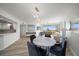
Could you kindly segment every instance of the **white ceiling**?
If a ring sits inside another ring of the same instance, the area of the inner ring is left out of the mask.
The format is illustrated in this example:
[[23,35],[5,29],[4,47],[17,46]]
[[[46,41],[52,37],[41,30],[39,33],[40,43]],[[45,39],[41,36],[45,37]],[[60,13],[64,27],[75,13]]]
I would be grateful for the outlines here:
[[0,9],[1,8],[9,13],[13,15],[20,20],[22,20],[26,22],[26,23],[30,23],[31,21],[31,23],[35,22],[35,20],[32,15],[33,11],[34,11],[34,7],[38,7],[40,14],[40,18],[43,23],[46,21],[47,22],[50,20],[51,23],[51,20],[60,19],[62,20],[67,19],[71,19],[78,18],[79,16],[79,4],[77,3],[73,3],[75,4],[69,3],[71,4],[65,3],[61,4],[60,2],[60,4],[56,3],[35,3],[37,4],[33,3],[32,4],[30,3],[1,3],[0,5]]

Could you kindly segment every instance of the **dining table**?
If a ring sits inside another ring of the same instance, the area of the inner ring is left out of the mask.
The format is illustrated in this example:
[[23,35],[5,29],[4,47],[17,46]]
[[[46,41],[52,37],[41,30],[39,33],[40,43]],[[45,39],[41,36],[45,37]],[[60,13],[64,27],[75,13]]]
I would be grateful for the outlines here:
[[46,55],[49,56],[50,54],[50,47],[55,45],[56,43],[55,39],[53,38],[52,38],[41,36],[37,37],[33,40],[33,42],[34,44],[38,46],[45,47],[46,49]]

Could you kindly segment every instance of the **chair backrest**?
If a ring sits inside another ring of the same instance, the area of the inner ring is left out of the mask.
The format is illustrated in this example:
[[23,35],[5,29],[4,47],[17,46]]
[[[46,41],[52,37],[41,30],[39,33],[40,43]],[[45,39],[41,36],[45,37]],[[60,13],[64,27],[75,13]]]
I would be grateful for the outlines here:
[[49,34],[45,34],[45,37],[50,37],[51,39],[51,35]]
[[66,47],[67,43],[65,39],[63,39],[63,40],[60,44],[56,44],[50,48],[51,53],[52,53],[58,56],[65,56],[66,52]]
[[39,56],[37,49],[36,49],[35,45],[30,42],[27,42],[28,49],[29,55],[30,56]]
[[66,52],[66,47],[67,43],[66,40],[62,40],[64,41],[61,43],[62,52],[62,56],[65,56]]
[[66,52],[66,47],[67,43],[65,39],[64,43],[63,52],[63,56],[65,56]]
[[35,35],[31,35],[30,38],[30,40],[33,44],[33,39],[37,37]]

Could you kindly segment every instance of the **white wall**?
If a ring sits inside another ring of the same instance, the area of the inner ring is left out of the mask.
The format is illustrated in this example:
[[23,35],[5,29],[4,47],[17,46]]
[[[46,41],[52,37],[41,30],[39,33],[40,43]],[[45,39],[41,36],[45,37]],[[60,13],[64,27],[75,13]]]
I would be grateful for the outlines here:
[[21,24],[20,27],[20,33],[21,35],[25,35],[27,30],[27,28],[26,24]]
[[75,55],[79,56],[79,31],[69,31],[71,32],[67,32],[68,42],[69,46],[72,50],[72,53]]
[[17,23],[16,30],[16,32],[14,33],[10,33],[2,35],[0,35],[0,46],[1,44],[0,49],[1,50],[9,46],[13,43],[20,38],[20,24],[21,22],[16,18],[12,16],[12,15],[1,9],[0,10],[0,15],[4,16],[9,19]]
[[4,45],[3,35],[0,35],[0,50],[2,50]]

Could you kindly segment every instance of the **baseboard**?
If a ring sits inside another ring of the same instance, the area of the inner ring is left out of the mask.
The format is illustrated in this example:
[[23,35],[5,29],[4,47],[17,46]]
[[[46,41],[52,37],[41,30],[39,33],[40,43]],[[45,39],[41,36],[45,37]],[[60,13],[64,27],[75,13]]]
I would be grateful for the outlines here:
[[77,55],[74,50],[70,47],[69,48],[70,50],[73,55],[73,56],[77,56]]

